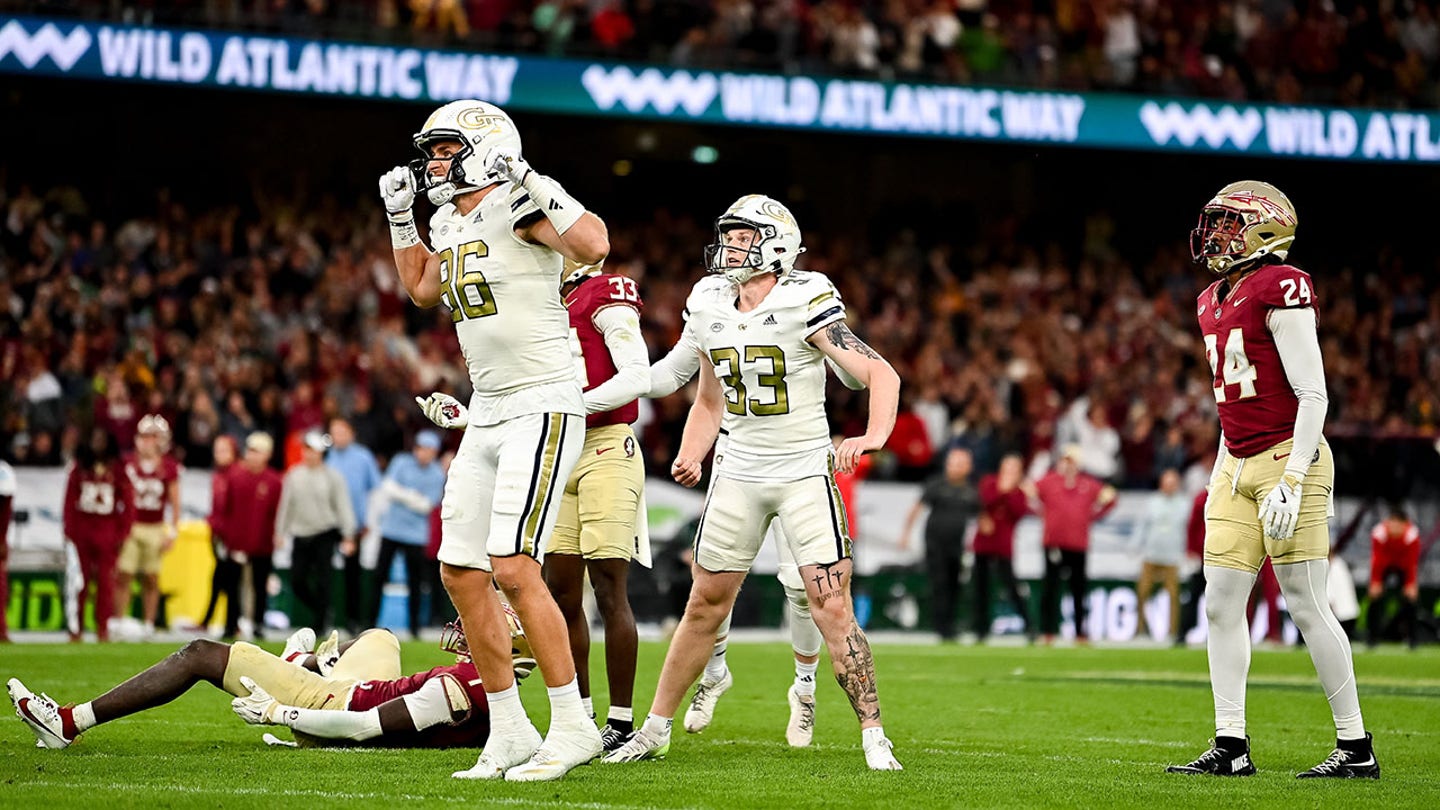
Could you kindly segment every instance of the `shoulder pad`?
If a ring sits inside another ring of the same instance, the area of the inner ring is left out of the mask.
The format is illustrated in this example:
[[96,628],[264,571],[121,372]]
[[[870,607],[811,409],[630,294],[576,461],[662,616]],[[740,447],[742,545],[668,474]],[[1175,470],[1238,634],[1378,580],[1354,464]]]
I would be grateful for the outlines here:
[[1282,264],[1267,266],[1257,271],[1246,286],[1254,285],[1252,288],[1260,303],[1270,308],[1306,308],[1313,307],[1317,301],[1313,282],[1308,274],[1292,266]]
[[686,302],[684,317],[687,319],[695,313],[715,303],[723,301],[734,295],[735,286],[722,276],[715,274],[708,274],[696,282]]

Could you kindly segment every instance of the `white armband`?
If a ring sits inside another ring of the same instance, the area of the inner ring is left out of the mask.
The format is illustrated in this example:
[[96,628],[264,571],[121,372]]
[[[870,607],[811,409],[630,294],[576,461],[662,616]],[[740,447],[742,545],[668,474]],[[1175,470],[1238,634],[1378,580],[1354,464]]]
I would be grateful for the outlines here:
[[572,227],[587,211],[580,203],[552,179],[532,170],[527,175],[521,184],[539,209],[551,222],[558,233],[562,235]]
[[397,251],[403,250],[421,243],[416,226],[413,211],[408,209],[402,212],[388,214],[389,223],[393,249]]

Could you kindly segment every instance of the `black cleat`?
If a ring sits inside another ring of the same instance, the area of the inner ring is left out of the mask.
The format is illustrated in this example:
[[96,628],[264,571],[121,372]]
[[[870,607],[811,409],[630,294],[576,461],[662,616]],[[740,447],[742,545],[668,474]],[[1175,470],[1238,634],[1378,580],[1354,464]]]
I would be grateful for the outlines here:
[[1373,739],[1371,734],[1367,733],[1364,739],[1351,741],[1337,740],[1337,746],[1322,763],[1306,771],[1297,774],[1297,778],[1359,778],[1380,779],[1380,769],[1373,748]]
[[602,743],[602,755],[610,753],[619,748],[627,741],[633,732],[624,732],[607,723],[600,731]]
[[1217,737],[1212,742],[1212,747],[1194,761],[1184,765],[1167,766],[1166,772],[1191,775],[1250,776],[1257,772],[1250,756],[1248,736],[1242,740],[1237,738]]

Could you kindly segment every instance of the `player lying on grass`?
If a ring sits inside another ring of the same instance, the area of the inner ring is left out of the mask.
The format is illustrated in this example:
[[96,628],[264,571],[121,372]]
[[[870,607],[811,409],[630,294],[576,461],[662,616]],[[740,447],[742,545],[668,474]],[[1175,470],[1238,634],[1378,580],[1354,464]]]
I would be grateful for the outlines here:
[[[30,727],[43,747],[63,749],[89,728],[169,703],[203,680],[235,696],[231,708],[248,723],[283,725],[293,729],[301,744],[328,746],[364,744],[393,747],[483,747],[489,733],[489,713],[484,693],[459,625],[452,625],[441,646],[457,655],[457,663],[402,677],[399,642],[390,631],[373,629],[340,646],[334,635],[315,652],[315,633],[307,627],[292,635],[280,657],[244,641],[231,645],[203,639],[191,641],[175,653],[91,701],[63,707],[46,695],[33,693],[15,677],[6,684],[18,716]],[[518,678],[527,675],[533,666],[523,634],[516,631],[512,652]]]

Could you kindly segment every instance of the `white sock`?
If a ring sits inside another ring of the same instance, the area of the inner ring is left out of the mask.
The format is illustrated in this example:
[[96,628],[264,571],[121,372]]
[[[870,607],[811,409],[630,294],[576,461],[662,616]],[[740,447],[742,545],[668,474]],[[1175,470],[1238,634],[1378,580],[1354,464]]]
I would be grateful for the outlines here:
[[706,665],[704,672],[704,680],[713,682],[722,679],[728,670],[726,659],[727,639],[723,638],[715,643],[713,654]]
[[558,723],[569,725],[578,724],[589,724],[593,715],[587,713],[581,700],[578,685],[578,679],[574,678],[569,682],[559,687],[551,687],[547,689],[551,706],[551,723],[552,727]]
[[503,733],[520,731],[529,721],[519,695],[517,683],[508,688],[498,692],[487,692],[487,698],[492,736]]
[[594,719],[596,715],[593,706],[593,701],[592,697],[583,697],[581,700],[583,708],[587,717]]
[[668,739],[673,723],[673,718],[663,717],[652,713],[647,716],[642,729],[647,735],[657,739]]
[[74,723],[77,733],[87,730],[97,725],[91,701],[80,704],[72,708],[72,722]]
[[1328,563],[1323,559],[1285,565],[1276,565],[1274,569],[1292,619],[1301,632],[1332,710],[1338,738],[1342,740],[1364,739],[1365,733],[1357,691],[1350,645],[1328,602],[1327,589]]
[[862,728],[862,748],[870,748],[882,740],[886,739],[883,727],[878,727]]
[[796,660],[795,665],[795,679],[794,683],[796,694],[813,697],[815,693],[815,678],[818,667],[818,661],[813,663],[806,663]]
[[608,711],[607,715],[607,719],[623,722],[633,723],[634,713],[632,707],[611,706]]
[[1218,566],[1206,566],[1206,614],[1209,627],[1207,644],[1216,722],[1216,736],[1244,739],[1245,735],[1245,707],[1246,685],[1251,653],[1246,607],[1256,578],[1254,573]]

